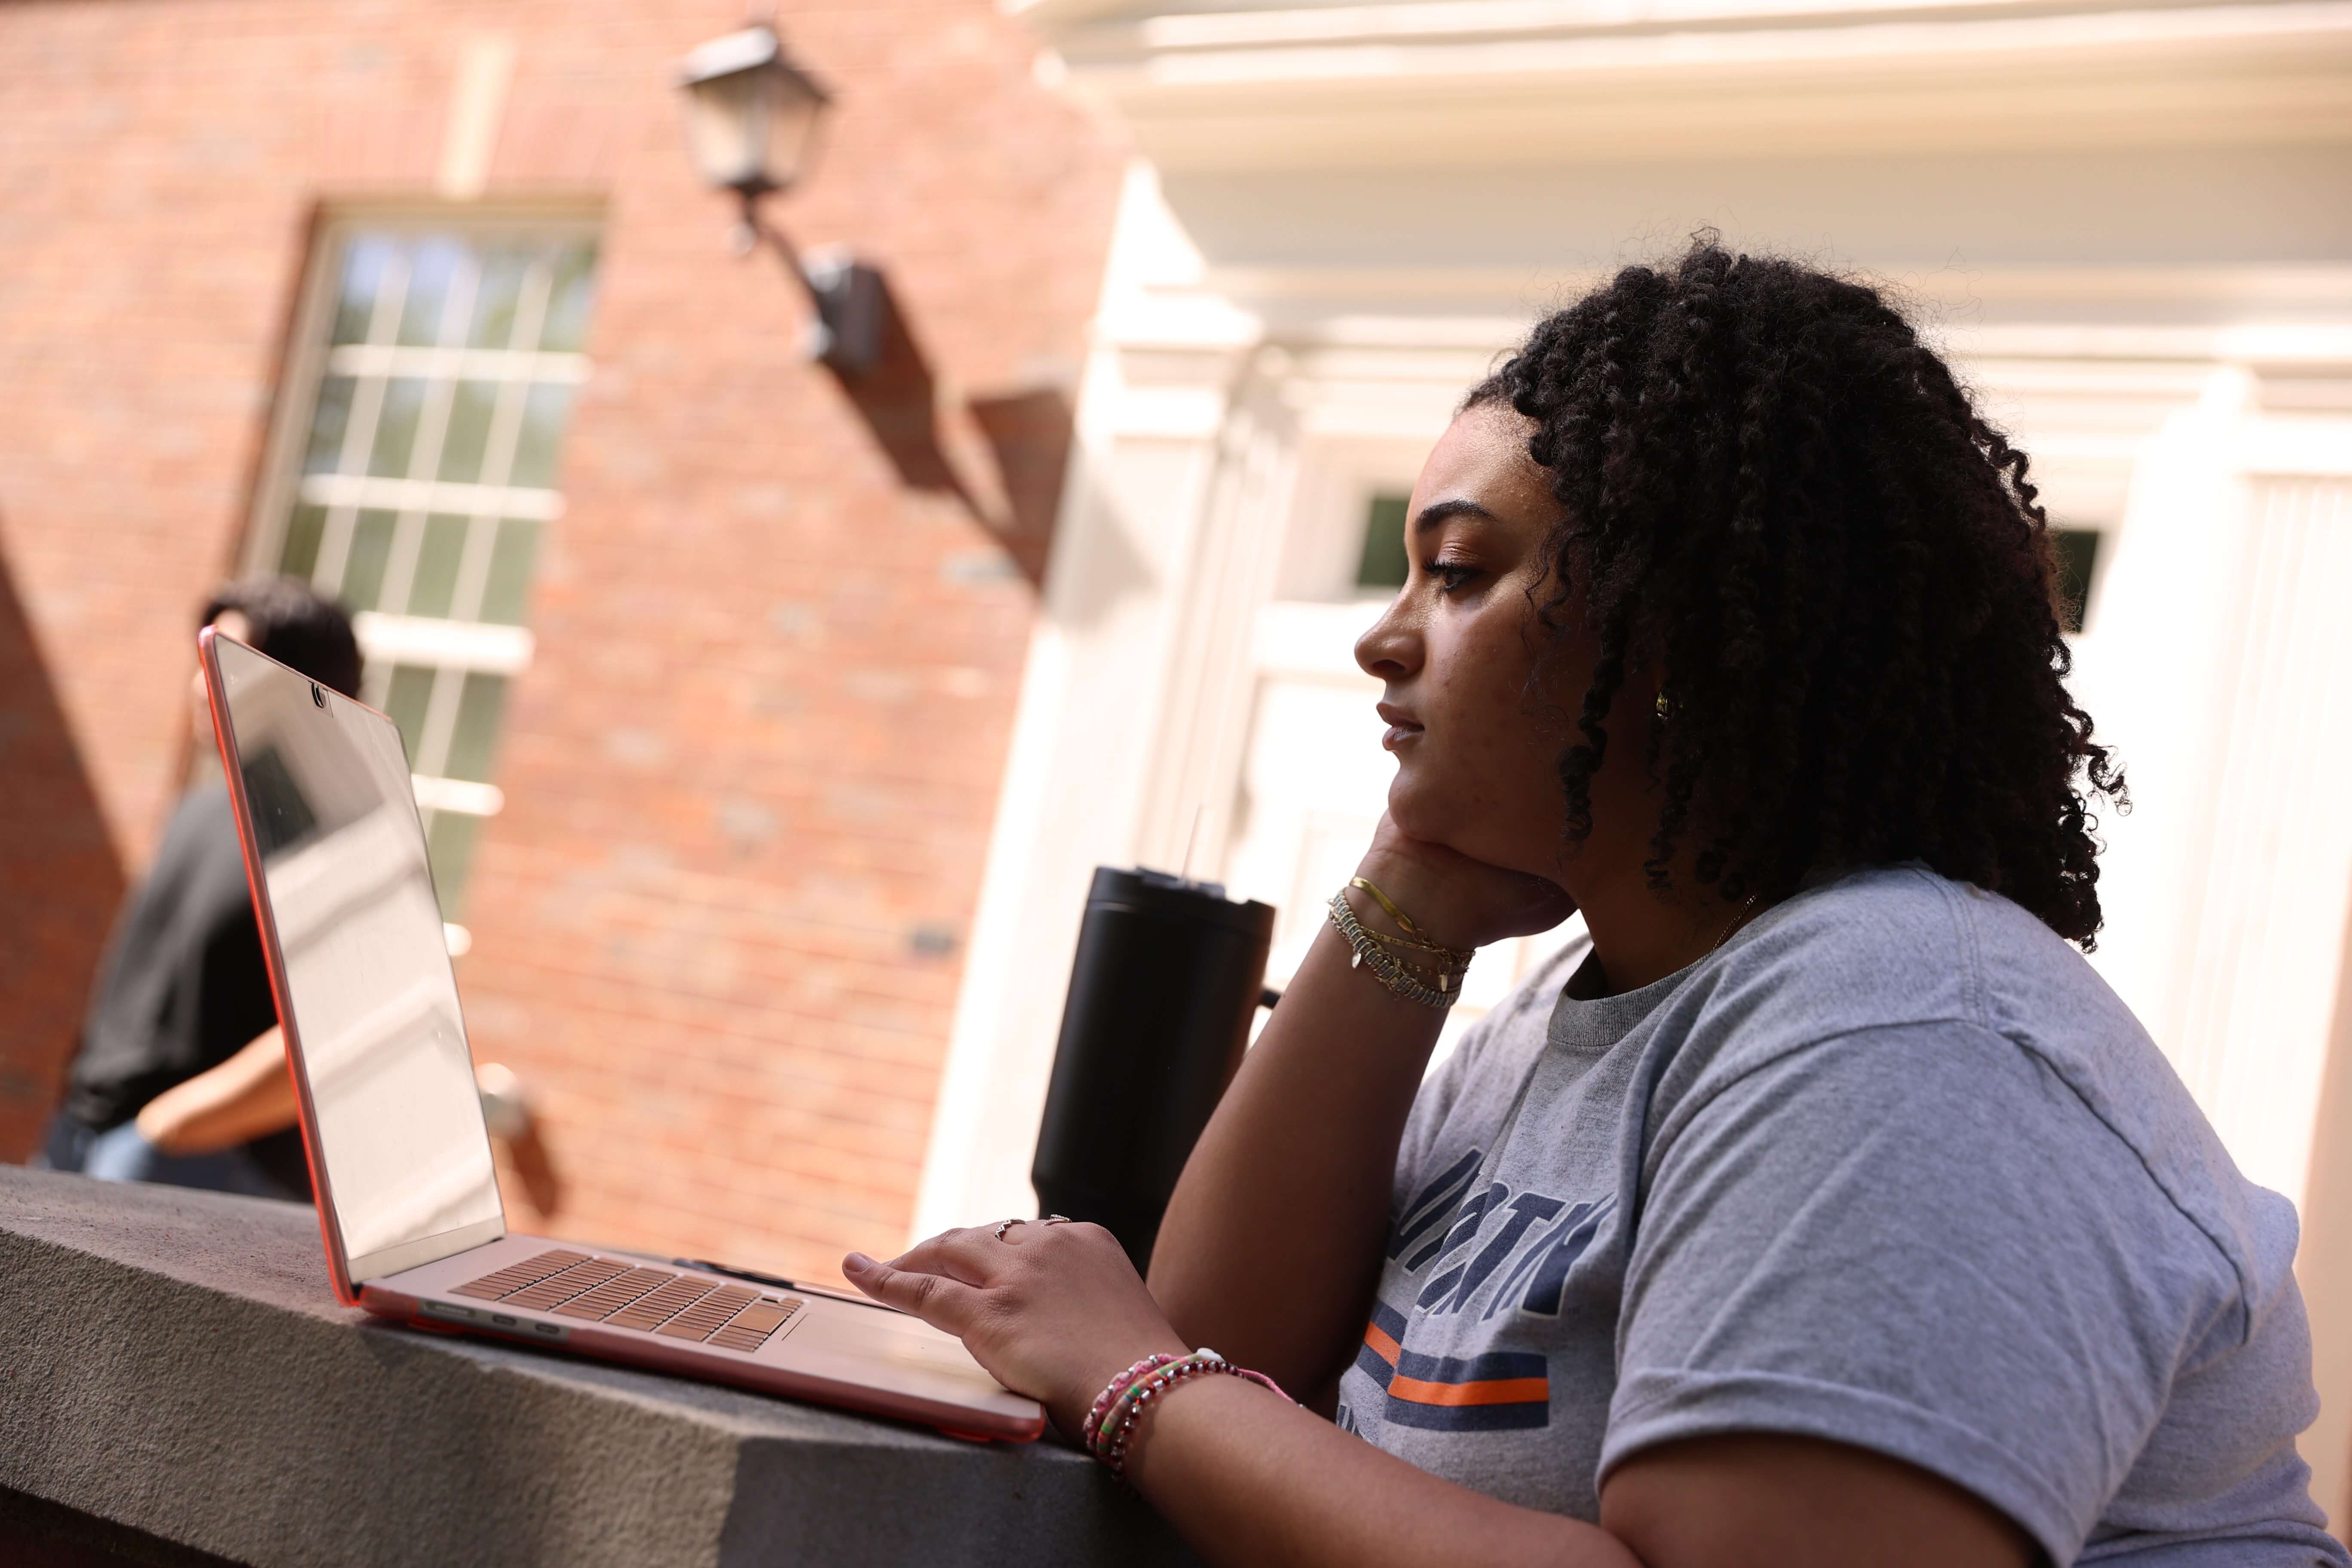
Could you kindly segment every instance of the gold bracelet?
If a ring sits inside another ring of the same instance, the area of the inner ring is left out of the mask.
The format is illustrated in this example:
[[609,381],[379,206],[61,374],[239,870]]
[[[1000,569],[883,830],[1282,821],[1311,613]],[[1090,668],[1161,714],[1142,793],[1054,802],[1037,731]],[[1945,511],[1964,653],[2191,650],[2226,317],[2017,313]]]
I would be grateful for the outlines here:
[[1366,967],[1393,995],[1441,1010],[1449,1009],[1459,996],[1459,973],[1440,976],[1441,987],[1433,987],[1419,981],[1360,923],[1347,901],[1345,888],[1334,893],[1329,907],[1329,919],[1354,952],[1351,967]]
[[[1368,935],[1389,950],[1403,954],[1424,955],[1417,965],[1413,958],[1406,957],[1403,962],[1438,973],[1458,972],[1466,968],[1470,955],[1433,943],[1368,929]],[[1429,961],[1433,956],[1437,961],[1433,964]]]
[[1352,876],[1348,886],[1366,890],[1406,935],[1412,945],[1441,956],[1465,968],[1475,954],[1473,951],[1454,950],[1431,941],[1409,915],[1381,889],[1366,879]]
[[[1391,947],[1388,953],[1402,970],[1442,991],[1452,991],[1467,971],[1467,965],[1435,965],[1423,959],[1397,952]],[[1366,936],[1375,942],[1382,942],[1381,933],[1363,927]]]
[[1408,915],[1383,892],[1367,879],[1360,877],[1351,877],[1349,885],[1368,892],[1389,916],[1408,934],[1420,935],[1419,929]]

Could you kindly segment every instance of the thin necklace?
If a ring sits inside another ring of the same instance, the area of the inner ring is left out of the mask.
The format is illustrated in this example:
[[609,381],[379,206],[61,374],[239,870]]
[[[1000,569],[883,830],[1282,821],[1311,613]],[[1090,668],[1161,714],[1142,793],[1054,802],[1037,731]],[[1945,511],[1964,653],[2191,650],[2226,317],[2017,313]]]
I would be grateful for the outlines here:
[[1708,956],[1719,950],[1748,917],[1760,897],[1760,888],[1749,895],[1735,913],[1719,936],[1707,951]]

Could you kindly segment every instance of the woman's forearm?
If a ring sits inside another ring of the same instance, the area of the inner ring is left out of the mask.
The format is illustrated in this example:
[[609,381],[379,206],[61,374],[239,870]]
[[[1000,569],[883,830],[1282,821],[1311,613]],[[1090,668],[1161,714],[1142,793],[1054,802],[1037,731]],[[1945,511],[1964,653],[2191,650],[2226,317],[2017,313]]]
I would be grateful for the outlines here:
[[1387,1225],[1399,1138],[1444,1017],[1433,1009],[1391,995],[1370,973],[1351,967],[1348,944],[1327,925],[1292,981],[1194,1150],[1170,1204],[1151,1261],[1149,1285],[1172,1324],[1192,1344],[1211,1344],[1242,1363],[1261,1368],[1311,1403],[1326,1393],[1360,1335]]
[[1641,1568],[1638,1559],[1618,1540],[1593,1525],[1505,1503],[1432,1476],[1305,1411],[1236,1379],[1212,1375],[1183,1384],[1148,1415],[1129,1459],[1128,1477],[1211,1563],[1281,1563],[1352,1568],[1417,1568],[1474,1560],[1486,1568]]
[[294,1125],[297,1112],[281,1031],[275,1026],[215,1067],[160,1094],[138,1113],[136,1121],[142,1136],[168,1154],[211,1153]]

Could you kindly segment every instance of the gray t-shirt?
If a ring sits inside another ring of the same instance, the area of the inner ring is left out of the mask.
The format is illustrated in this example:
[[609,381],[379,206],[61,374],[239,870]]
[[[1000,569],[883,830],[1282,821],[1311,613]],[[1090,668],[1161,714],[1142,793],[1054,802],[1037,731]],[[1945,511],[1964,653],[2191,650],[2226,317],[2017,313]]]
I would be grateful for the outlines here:
[[1948,1478],[2016,1520],[2055,1563],[2347,1564],[2313,1501],[2293,1438],[2316,1416],[2307,1322],[2291,1270],[2297,1228],[2290,1203],[2245,1181],[2146,1033],[2074,950],[2009,900],[1911,867],[1853,873],[1773,907],[1707,959],[1636,993],[1579,1002],[1566,983],[1590,949],[1575,942],[1478,1025],[1420,1093],[1400,1151],[1389,1251],[1364,1345],[1340,1385],[1340,1424],[1426,1470],[1512,1502],[1592,1521],[1609,1467],[1650,1446],[1725,1431],[1805,1434],[1880,1451]]

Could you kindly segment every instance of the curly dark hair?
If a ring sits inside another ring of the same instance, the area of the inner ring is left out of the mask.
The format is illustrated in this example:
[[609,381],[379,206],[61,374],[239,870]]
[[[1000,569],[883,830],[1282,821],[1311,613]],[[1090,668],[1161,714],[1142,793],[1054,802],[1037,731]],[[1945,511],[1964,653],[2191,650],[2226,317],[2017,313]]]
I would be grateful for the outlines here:
[[1696,879],[1732,900],[1786,895],[1815,870],[1913,860],[2006,896],[2088,950],[2100,926],[2093,795],[2129,809],[2122,773],[2063,684],[2072,663],[2056,609],[2053,541],[2024,455],[1982,418],[1948,366],[1874,289],[1783,259],[1731,255],[1706,232],[1671,266],[1625,268],[1606,286],[1549,317],[1465,405],[1505,402],[1537,426],[1528,448],[1565,510],[1550,539],[1538,623],[1555,633],[1580,606],[1600,654],[1557,764],[1571,843],[1591,832],[1591,784],[1612,741],[1604,722],[1632,670],[1661,670],[1664,719],[1648,725],[1646,763],[1664,799],[1646,869],[1658,887],[1685,845]]

